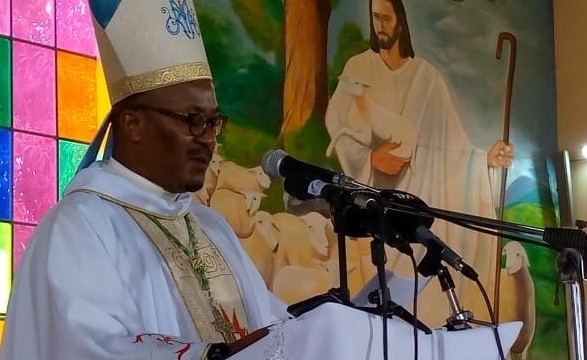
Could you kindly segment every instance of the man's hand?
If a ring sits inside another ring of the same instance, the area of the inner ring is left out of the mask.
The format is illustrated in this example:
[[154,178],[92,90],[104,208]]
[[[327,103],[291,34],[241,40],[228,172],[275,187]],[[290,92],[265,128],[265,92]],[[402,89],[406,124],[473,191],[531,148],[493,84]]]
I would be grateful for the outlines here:
[[503,140],[499,140],[495,142],[495,143],[487,153],[487,165],[494,168],[501,167],[509,167],[512,165],[514,156],[513,148],[513,144],[507,145]]
[[373,168],[388,175],[397,175],[407,163],[409,163],[412,157],[399,157],[391,154],[391,151],[399,147],[402,143],[393,142],[389,143],[386,143],[371,151],[371,163]]

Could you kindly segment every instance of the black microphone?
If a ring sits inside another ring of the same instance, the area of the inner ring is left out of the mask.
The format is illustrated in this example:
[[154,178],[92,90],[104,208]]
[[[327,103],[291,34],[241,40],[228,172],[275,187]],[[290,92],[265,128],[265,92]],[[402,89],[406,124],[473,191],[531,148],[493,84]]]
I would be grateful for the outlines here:
[[[310,181],[315,180],[320,180],[326,183],[345,184],[355,182],[351,178],[342,174],[300,161],[290,156],[284,151],[280,149],[274,149],[264,154],[261,161],[261,166],[264,172],[271,178],[283,178],[287,179],[291,177],[299,178],[303,178]],[[289,194],[294,196],[294,194]]]
[[[371,235],[378,229],[377,224],[372,222],[375,218],[372,211],[379,209],[382,205],[388,207],[385,221],[390,223],[393,229],[402,235],[405,241],[410,242],[420,243],[428,249],[429,253],[427,261],[433,261],[429,264],[423,263],[421,269],[425,276],[437,275],[424,268],[432,265],[441,259],[473,281],[479,277],[474,269],[464,261],[460,255],[445,243],[429,229],[433,222],[434,218],[410,213],[409,210],[424,211],[427,206],[425,202],[410,193],[397,190],[384,190],[377,192],[359,188],[345,187],[326,183],[320,180],[314,180],[308,183],[298,183],[298,187],[289,187],[290,191],[295,192],[294,196],[310,196],[325,199],[330,203],[337,202],[344,202],[369,212],[355,212],[355,220],[364,222],[363,227]],[[369,218],[373,219],[369,226],[365,223]],[[388,245],[398,247],[393,241]],[[439,256],[439,260],[432,259]]]
[[308,185],[305,191],[308,195],[318,198],[325,199],[327,202],[332,203],[343,202],[347,204],[356,206],[360,209],[369,210],[375,210],[378,206],[378,193],[373,191],[361,188],[335,185],[326,183],[321,180],[317,179],[311,181]]
[[[470,279],[474,281],[478,279],[478,275],[475,270],[462,259],[462,257],[445,243],[429,229],[426,227],[421,225],[416,228],[414,241],[420,243],[427,247],[429,252],[420,264],[418,270],[422,275],[426,276],[437,275],[433,258],[431,264],[427,264],[426,257],[431,256],[431,257],[438,256],[444,261]],[[426,268],[431,265],[430,269]]]

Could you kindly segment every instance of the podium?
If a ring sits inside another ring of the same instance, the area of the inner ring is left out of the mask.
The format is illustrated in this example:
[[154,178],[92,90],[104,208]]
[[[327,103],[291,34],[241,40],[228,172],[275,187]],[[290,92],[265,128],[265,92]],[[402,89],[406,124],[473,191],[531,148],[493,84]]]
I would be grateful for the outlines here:
[[[382,321],[381,317],[335,303],[326,303],[300,316],[272,326],[268,335],[228,359],[235,360],[341,360],[383,359],[382,332]],[[418,330],[418,351],[419,359],[428,360],[495,360],[499,358],[496,342],[492,329],[487,327],[476,328],[457,331],[435,330],[429,336]],[[388,319],[388,351],[390,360],[414,359],[414,347],[413,326],[400,320]],[[522,322],[512,322],[499,325],[498,329],[504,353],[508,353],[522,326]]]

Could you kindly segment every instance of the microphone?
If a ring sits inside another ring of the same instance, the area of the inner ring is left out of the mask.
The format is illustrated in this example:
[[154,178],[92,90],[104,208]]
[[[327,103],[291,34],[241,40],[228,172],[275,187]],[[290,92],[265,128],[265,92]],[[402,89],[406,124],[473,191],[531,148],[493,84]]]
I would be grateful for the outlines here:
[[[390,223],[393,229],[403,236],[406,241],[420,243],[430,251],[427,260],[420,264],[424,276],[436,275],[433,269],[427,270],[426,266],[432,266],[437,260],[433,257],[438,257],[473,281],[477,279],[478,275],[474,269],[464,261],[460,255],[445,243],[429,229],[433,222],[434,218],[412,214],[407,211],[411,209],[424,210],[427,206],[425,202],[410,193],[394,190],[384,190],[376,192],[359,188],[345,187],[326,183],[320,180],[313,180],[308,185],[299,183],[299,187],[290,187],[290,191],[294,192],[293,196],[300,196],[305,197],[309,196],[325,199],[330,203],[337,202],[344,202],[366,211],[354,213],[355,219],[362,222],[367,234],[373,235],[378,227],[374,220],[373,211],[382,206],[388,205],[389,210],[384,220]],[[393,240],[389,245],[397,247]],[[427,261],[433,261],[429,265]]]
[[461,256],[445,243],[429,229],[426,227],[421,225],[416,228],[415,235],[415,242],[423,244],[429,251],[419,265],[417,270],[424,276],[436,275],[434,261],[431,257],[440,256],[441,259],[470,279],[474,281],[478,279],[478,275],[475,270],[464,261]]
[[[284,178],[284,188],[287,193],[301,200],[306,200],[318,198],[323,199],[330,203],[343,203],[352,206],[351,214],[355,220],[348,236],[360,236],[371,235],[379,229],[372,211],[380,207],[385,207],[387,211],[385,220],[392,224],[392,228],[409,242],[421,243],[430,250],[427,254],[440,254],[442,260],[446,262],[466,276],[474,280],[478,277],[477,273],[453,250],[429,230],[434,220],[433,216],[428,216],[416,213],[426,212],[428,207],[426,203],[416,196],[406,192],[397,190],[379,190],[360,183],[350,177],[297,160],[280,149],[275,149],[265,153],[261,161],[261,166],[264,172],[271,178]],[[395,247],[397,244],[389,244]]]
[[378,194],[373,191],[360,188],[346,187],[330,184],[329,184],[317,179],[311,181],[308,185],[306,191],[309,195],[327,200],[330,203],[342,202],[353,205],[364,210],[374,210],[379,206],[378,201]]
[[[271,178],[283,178],[288,179],[292,177],[299,178],[303,178],[309,181],[316,180],[320,180],[326,183],[332,183],[341,185],[354,184],[358,184],[355,180],[345,175],[297,160],[289,155],[284,151],[280,149],[274,149],[264,154],[261,161],[261,166],[264,172]],[[297,195],[289,193],[295,197]]]

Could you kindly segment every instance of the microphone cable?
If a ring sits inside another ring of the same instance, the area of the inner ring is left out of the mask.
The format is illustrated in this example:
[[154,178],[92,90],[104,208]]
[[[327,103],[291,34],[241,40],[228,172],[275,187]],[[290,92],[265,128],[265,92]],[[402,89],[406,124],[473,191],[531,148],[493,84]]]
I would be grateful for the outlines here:
[[501,341],[498,330],[499,324],[496,318],[490,302],[489,298],[483,285],[479,279],[476,279],[475,282],[479,288],[482,294],[486,304],[490,317],[491,321],[490,326],[493,332],[495,339],[500,359],[501,360],[505,360],[505,358]]
[[413,319],[414,317],[413,326],[414,348],[414,360],[418,360],[418,348],[419,350],[418,341],[419,339],[418,332],[418,277],[419,279],[417,268],[417,262],[412,252],[409,255],[413,267],[414,273],[414,278],[413,305]]

